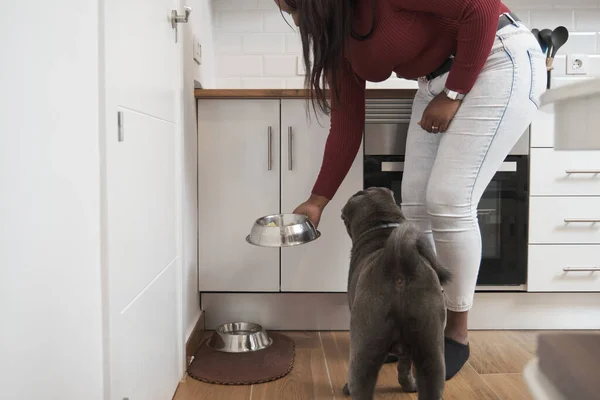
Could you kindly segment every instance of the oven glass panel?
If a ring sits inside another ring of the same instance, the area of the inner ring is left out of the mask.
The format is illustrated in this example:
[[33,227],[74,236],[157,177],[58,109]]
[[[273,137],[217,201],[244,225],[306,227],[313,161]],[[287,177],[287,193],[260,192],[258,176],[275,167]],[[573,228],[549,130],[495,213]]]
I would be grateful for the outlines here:
[[[478,206],[477,216],[482,238],[482,259],[477,285],[508,286],[526,284],[528,203],[528,156],[508,156],[507,158],[486,189]],[[364,166],[364,187],[381,186],[389,188],[394,192],[397,203],[401,204],[401,190],[404,156],[380,156],[366,155]]]

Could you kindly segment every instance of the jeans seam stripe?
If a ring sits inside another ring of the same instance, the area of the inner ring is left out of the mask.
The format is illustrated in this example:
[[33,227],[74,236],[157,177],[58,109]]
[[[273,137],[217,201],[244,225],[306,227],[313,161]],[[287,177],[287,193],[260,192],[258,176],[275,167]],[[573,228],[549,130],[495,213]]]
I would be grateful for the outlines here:
[[[481,161],[471,189],[471,192],[469,198],[469,202],[472,208],[472,201],[474,189],[477,185],[477,181],[478,181],[483,164],[484,164],[490,149],[496,139],[499,128],[502,123],[513,96],[514,91],[515,79],[515,62],[513,57],[508,49],[504,46],[505,50],[511,61],[512,65],[512,73],[513,77],[512,79],[510,93],[507,100],[501,117],[497,125],[496,129],[492,138]],[[503,42],[502,38],[499,39]]]

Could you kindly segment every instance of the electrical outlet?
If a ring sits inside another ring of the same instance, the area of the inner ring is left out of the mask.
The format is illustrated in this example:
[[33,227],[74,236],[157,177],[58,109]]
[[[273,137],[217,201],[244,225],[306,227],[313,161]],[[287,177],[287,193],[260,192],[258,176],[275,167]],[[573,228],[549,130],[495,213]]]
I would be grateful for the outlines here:
[[588,55],[587,54],[567,54],[566,59],[566,75],[587,75]]
[[194,35],[193,38],[193,57],[196,62],[200,65],[202,64],[202,48],[200,43],[196,35]]

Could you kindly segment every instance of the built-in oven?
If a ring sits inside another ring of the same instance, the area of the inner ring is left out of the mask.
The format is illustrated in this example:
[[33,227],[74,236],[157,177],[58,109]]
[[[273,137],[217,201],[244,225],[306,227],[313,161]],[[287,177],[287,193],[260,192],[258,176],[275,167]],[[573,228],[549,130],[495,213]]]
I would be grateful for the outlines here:
[[[487,187],[478,206],[477,216],[482,238],[482,259],[477,284],[477,291],[490,290],[525,290],[527,273],[528,192],[529,182],[529,130],[527,130],[509,154]],[[412,99],[367,99],[364,150],[364,187],[381,186],[389,188],[393,191],[397,202],[401,203],[401,188],[404,165],[405,146],[412,105]]]

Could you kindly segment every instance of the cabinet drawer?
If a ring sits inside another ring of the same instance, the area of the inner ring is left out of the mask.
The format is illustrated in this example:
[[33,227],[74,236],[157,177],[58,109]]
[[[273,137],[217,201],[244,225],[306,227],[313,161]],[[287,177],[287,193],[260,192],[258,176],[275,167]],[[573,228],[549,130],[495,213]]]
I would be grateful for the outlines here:
[[528,267],[528,291],[533,292],[600,292],[600,246],[594,245],[555,245],[536,245],[529,246]]
[[532,196],[541,195],[593,195],[600,196],[600,151],[556,151],[552,149],[544,149],[538,148],[531,150],[530,181],[530,192]]
[[530,197],[529,240],[530,244],[600,244],[600,197]]

